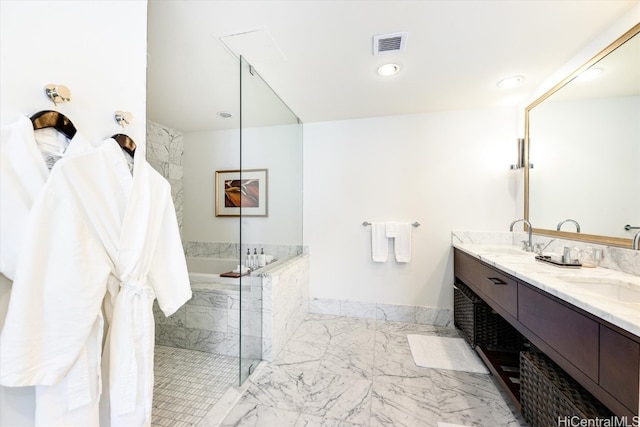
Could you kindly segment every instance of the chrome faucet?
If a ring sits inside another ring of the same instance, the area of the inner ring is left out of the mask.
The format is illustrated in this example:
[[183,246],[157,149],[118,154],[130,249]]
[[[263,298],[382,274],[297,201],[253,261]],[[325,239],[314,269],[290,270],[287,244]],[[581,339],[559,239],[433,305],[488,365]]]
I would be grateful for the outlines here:
[[563,224],[567,222],[571,222],[575,224],[576,226],[576,232],[579,233],[580,233],[580,227],[579,223],[575,220],[571,219],[567,219],[565,220],[560,222],[557,226],[557,231],[560,231]]
[[528,227],[528,242],[524,241],[522,243],[527,245],[522,248],[527,252],[531,252],[533,250],[532,237],[532,228],[531,224],[528,220],[524,219],[517,219],[510,224],[510,231],[513,232],[513,228],[516,223],[520,222],[524,222]]
[[632,249],[635,250],[640,250],[640,231],[638,231],[635,235],[633,239],[632,245]]

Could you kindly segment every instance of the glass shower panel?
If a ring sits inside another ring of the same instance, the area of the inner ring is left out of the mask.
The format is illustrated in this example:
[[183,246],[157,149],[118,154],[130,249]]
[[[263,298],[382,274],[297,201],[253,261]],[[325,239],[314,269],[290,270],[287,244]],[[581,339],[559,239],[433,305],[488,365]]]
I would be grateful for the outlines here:
[[[242,57],[240,63],[240,175],[242,191],[240,214],[240,245],[243,262],[249,251],[249,263],[254,262],[252,274],[240,277],[239,348],[240,385],[247,378],[262,358],[263,344],[269,345],[270,331],[266,330],[271,322],[263,325],[263,316],[270,317],[278,305],[274,300],[269,307],[263,307],[262,294],[262,284],[265,272],[302,253],[302,123],[249,63]],[[262,335],[267,331],[267,339]]]

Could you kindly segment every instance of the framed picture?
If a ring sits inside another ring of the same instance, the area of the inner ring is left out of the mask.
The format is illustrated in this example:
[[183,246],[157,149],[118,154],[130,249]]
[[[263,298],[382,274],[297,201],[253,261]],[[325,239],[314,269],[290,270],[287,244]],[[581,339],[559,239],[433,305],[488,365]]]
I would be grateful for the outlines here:
[[267,206],[268,206],[267,192],[268,184],[268,169],[253,169],[251,170],[224,170],[215,172],[215,216],[228,216],[230,217],[239,216],[241,212],[243,216],[268,216]]

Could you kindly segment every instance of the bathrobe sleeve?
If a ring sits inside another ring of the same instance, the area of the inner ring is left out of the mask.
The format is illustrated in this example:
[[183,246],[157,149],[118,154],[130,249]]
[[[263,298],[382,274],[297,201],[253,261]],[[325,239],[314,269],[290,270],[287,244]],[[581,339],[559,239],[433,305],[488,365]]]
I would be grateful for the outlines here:
[[166,191],[161,213],[162,217],[160,225],[162,232],[157,243],[149,274],[149,282],[154,290],[159,305],[165,315],[170,316],[192,297],[185,257],[179,233],[174,205],[170,195],[170,191]]

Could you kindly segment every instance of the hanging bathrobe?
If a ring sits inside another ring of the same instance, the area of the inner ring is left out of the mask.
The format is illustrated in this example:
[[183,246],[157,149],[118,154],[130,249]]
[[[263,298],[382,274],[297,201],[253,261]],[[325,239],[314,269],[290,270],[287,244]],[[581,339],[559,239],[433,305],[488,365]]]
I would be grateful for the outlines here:
[[25,116],[21,116],[15,123],[1,126],[0,135],[0,273],[13,281],[19,252],[28,214],[36,198],[40,193],[55,162],[62,157],[84,152],[92,148],[85,138],[77,131],[72,140],[68,140],[65,136],[52,128],[48,128],[35,131],[31,120]]
[[[84,152],[92,148],[88,142],[78,131],[71,141],[52,127],[35,131],[31,119],[21,115],[15,123],[1,126],[0,134],[0,331],[3,327],[8,306],[19,253],[23,239],[28,215],[34,202],[44,186],[53,165],[61,158]],[[6,388],[2,392],[6,399],[23,408],[33,407],[35,394],[32,388],[27,390]],[[5,423],[33,423],[33,416],[21,415],[17,412],[13,415],[4,413],[2,418]]]
[[[132,174],[125,154],[114,140],[108,139],[98,149],[67,159],[54,168],[45,189],[33,207],[23,250],[17,269],[7,320],[0,341],[0,380],[4,385],[56,384],[73,371],[93,373],[77,365],[95,367],[101,357],[95,346],[101,342],[102,324],[101,304],[105,295],[113,308],[106,351],[109,355],[108,376],[112,426],[150,426],[153,377],[154,326],[152,304],[155,297],[166,316],[172,314],[192,296],[168,182],[147,163],[140,147],[136,152]],[[89,378],[75,378],[65,395],[57,394],[67,409],[77,408],[86,398],[85,390],[99,384],[98,374]],[[44,422],[48,416],[46,408],[38,408],[36,417]],[[97,425],[92,411],[85,426]]]

